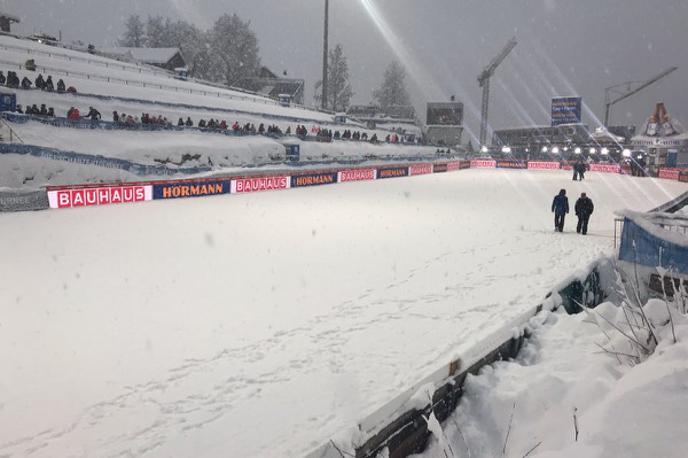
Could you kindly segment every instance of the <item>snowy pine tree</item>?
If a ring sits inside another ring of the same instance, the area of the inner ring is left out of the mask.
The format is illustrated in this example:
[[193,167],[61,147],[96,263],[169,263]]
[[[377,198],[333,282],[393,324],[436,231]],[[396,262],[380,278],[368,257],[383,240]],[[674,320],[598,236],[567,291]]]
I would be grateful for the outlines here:
[[410,98],[405,86],[405,79],[406,73],[404,68],[398,61],[393,61],[385,71],[382,84],[379,88],[373,91],[373,98],[384,110],[391,106],[405,106],[410,105]]
[[121,39],[118,41],[120,46],[131,47],[143,47],[145,44],[145,38],[144,24],[138,15],[131,15],[127,20],[125,27],[125,31]]
[[260,67],[259,49],[256,36],[251,27],[250,21],[245,22],[235,14],[231,15],[225,14],[218,19],[209,33],[209,55],[210,63],[206,77],[212,80],[230,85],[240,78],[255,75]]
[[[342,44],[337,44],[334,49],[329,51],[328,62],[328,89],[327,87],[328,99],[326,105],[328,108],[336,112],[346,111],[350,104],[353,93],[349,80],[348,58],[344,55]],[[322,79],[315,83],[315,93],[314,97],[316,105],[321,105],[322,95]]]

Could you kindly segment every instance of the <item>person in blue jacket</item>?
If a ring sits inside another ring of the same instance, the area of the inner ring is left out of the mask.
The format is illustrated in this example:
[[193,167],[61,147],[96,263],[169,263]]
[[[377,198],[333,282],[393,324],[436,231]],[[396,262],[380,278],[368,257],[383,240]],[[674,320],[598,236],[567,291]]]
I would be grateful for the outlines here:
[[565,219],[565,215],[569,213],[569,204],[565,189],[561,189],[558,195],[554,197],[552,205],[552,210],[555,214],[555,231],[563,232],[564,223]]

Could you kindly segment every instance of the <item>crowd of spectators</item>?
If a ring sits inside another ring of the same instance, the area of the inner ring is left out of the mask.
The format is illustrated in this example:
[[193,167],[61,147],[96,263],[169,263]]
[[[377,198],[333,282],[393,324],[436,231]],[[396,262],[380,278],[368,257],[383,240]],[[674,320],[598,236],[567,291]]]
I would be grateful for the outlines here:
[[58,80],[56,85],[53,81],[52,75],[48,75],[45,79],[40,72],[33,82],[29,78],[25,76],[20,80],[16,72],[10,71],[7,72],[7,77],[0,69],[0,84],[10,88],[18,89],[19,88],[26,90],[34,88],[48,92],[67,93],[76,93],[76,89],[72,86],[66,87],[65,82],[61,79]]
[[40,108],[35,104],[28,106],[24,109],[21,104],[17,104],[15,112],[22,114],[32,115],[36,116],[55,117],[54,107],[48,107],[47,108],[45,104],[41,104]]

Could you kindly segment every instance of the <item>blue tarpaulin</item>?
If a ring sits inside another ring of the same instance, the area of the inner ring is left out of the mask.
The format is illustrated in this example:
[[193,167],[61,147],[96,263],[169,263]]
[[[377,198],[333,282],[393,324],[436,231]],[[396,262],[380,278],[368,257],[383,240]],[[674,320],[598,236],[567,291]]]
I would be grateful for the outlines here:
[[[650,232],[632,219],[625,217],[619,253],[619,259],[625,261],[636,263],[640,265],[652,267],[659,267],[679,273],[688,274],[688,237],[686,237],[686,244],[680,244],[673,241],[678,234],[670,232],[657,225],[647,222],[657,229]],[[666,237],[662,237],[662,232],[666,232]]]

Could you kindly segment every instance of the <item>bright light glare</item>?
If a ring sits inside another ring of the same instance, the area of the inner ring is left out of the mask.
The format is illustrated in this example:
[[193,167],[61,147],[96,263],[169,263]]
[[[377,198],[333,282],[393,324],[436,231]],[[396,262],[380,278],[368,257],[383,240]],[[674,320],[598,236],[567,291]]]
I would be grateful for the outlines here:
[[559,147],[556,146],[552,148],[552,153],[557,154],[559,154],[560,150]]
[[604,155],[608,155],[609,153],[609,149],[605,147],[603,149],[602,147],[601,154]]
[[481,147],[481,152],[483,153],[487,153],[489,151],[487,145],[486,147],[485,145]]
[[628,149],[624,149],[622,154],[624,155],[622,156],[629,158],[627,157],[631,157],[631,151]]
[[505,146],[503,147],[502,147],[501,151],[504,153],[511,153],[511,151],[512,151],[510,147],[506,146]]
[[576,147],[574,151],[575,154],[581,154],[582,151],[580,147]]
[[592,154],[596,154],[596,149],[592,147],[589,149],[589,153]]
[[548,151],[548,147],[544,146],[542,149],[543,154],[544,153],[547,153]]

